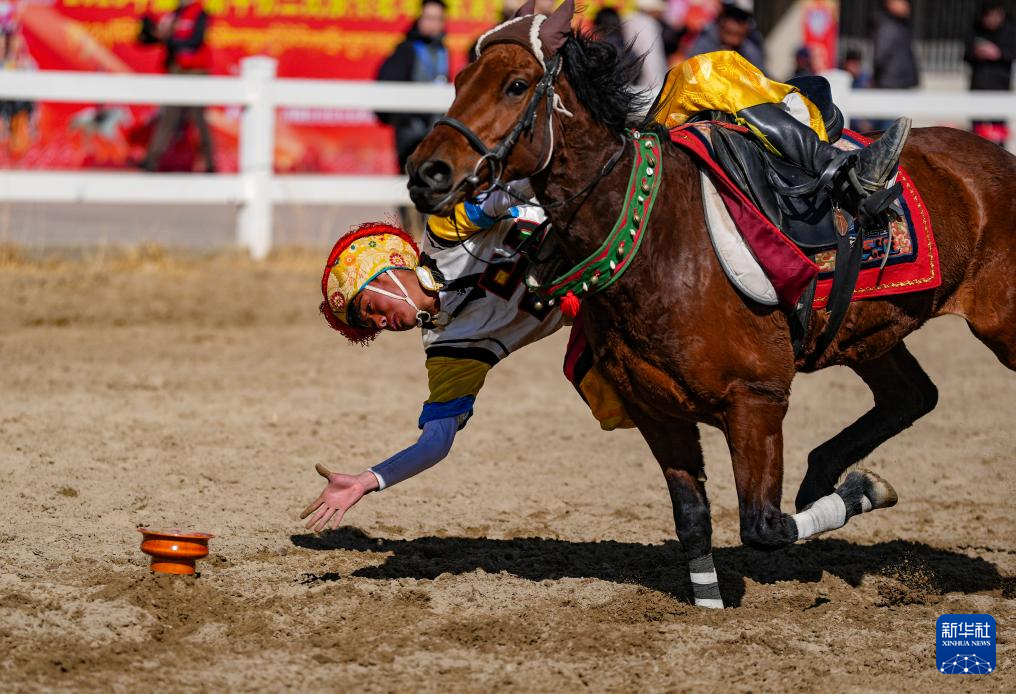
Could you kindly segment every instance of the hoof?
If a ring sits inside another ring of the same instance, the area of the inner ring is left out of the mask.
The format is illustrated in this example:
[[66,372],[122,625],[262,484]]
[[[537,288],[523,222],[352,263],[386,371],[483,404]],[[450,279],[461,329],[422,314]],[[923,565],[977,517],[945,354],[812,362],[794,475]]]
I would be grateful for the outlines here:
[[864,495],[871,502],[872,510],[891,507],[896,505],[898,501],[898,496],[896,491],[888,482],[878,475],[870,471],[863,469],[858,469],[865,477]]
[[898,503],[898,494],[889,482],[877,474],[867,469],[852,465],[842,474],[837,484],[838,488],[849,479],[853,482],[859,482],[864,496],[870,504],[870,508],[863,508],[864,513],[871,510],[893,507]]

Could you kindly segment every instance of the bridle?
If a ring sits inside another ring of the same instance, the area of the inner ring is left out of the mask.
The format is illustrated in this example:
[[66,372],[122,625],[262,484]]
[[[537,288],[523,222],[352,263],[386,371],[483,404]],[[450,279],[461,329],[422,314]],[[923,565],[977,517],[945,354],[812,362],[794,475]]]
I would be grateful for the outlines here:
[[475,132],[458,119],[446,115],[435,121],[434,126],[447,125],[462,135],[474,150],[480,155],[470,175],[460,181],[437,206],[447,203],[465,184],[477,188],[481,181],[480,174],[486,166],[490,176],[488,189],[476,193],[488,192],[496,188],[504,188],[506,183],[501,180],[507,158],[524,133],[533,131],[536,122],[537,112],[542,101],[546,101],[546,117],[544,131],[544,153],[537,168],[524,177],[533,176],[544,170],[550,163],[554,149],[553,116],[555,111],[570,117],[574,116],[562,103],[554,88],[554,83],[562,68],[562,58],[559,53],[549,60],[522,115],[510,131],[493,149],[489,148]]
[[[629,140],[621,135],[620,146],[580,190],[564,199],[547,204],[536,203],[521,197],[502,180],[507,158],[524,133],[533,131],[536,125],[537,113],[542,102],[546,102],[546,115],[541,163],[531,172],[518,178],[527,178],[537,175],[549,166],[554,152],[554,112],[570,118],[575,115],[564,106],[554,84],[563,67],[563,55],[559,52],[545,60],[538,38],[539,29],[546,17],[538,16],[530,33],[530,51],[541,65],[543,72],[521,116],[506,136],[491,150],[468,125],[453,117],[445,115],[435,121],[433,128],[443,125],[450,127],[463,136],[473,150],[480,155],[470,175],[460,179],[433,208],[440,209],[449,204],[465,186],[472,186],[474,195],[487,193],[499,188],[520,203],[533,205],[548,210],[566,205],[590,192],[598,183],[612,171],[624,152]],[[484,190],[477,190],[481,182],[480,175],[485,167],[489,173],[489,184]],[[485,39],[500,28],[496,27],[477,40],[477,59],[482,50]],[[570,216],[566,229],[579,210],[575,209]],[[549,224],[549,217],[540,227],[539,232]]]
[[[558,112],[567,117],[573,117],[573,113],[564,106],[554,87],[555,82],[563,67],[563,57],[559,52],[545,62],[540,60],[545,69],[522,115],[510,131],[493,149],[489,148],[475,132],[460,120],[446,115],[436,120],[433,126],[445,125],[458,132],[480,156],[473,168],[472,173],[459,181],[434,207],[439,209],[449,203],[466,184],[474,188],[474,194],[481,194],[500,189],[519,202],[533,204],[528,200],[520,197],[501,179],[507,158],[524,133],[534,128],[540,103],[545,100],[547,114],[544,131],[544,152],[540,164],[531,172],[518,178],[527,178],[537,175],[549,166],[554,152],[554,113]],[[622,137],[621,145],[589,182],[573,195],[553,203],[536,205],[546,210],[563,206],[588,192],[614,168],[624,151],[627,140]],[[480,174],[486,165],[490,175],[489,184],[485,190],[476,190],[481,181]]]
[[553,152],[553,114],[556,110],[571,118],[574,115],[563,106],[554,88],[554,83],[562,67],[562,57],[556,54],[550,61],[535,88],[534,92],[521,117],[510,131],[494,149],[489,149],[477,135],[462,122],[449,116],[445,116],[437,120],[435,125],[448,125],[462,134],[473,148],[481,155],[468,182],[476,186],[479,182],[478,173],[485,162],[489,165],[494,176],[493,181],[498,181],[503,171],[505,161],[523,133],[533,129],[541,100],[546,99],[547,118],[545,122],[544,139],[546,152],[542,158],[542,163],[527,176],[535,175],[547,167]]

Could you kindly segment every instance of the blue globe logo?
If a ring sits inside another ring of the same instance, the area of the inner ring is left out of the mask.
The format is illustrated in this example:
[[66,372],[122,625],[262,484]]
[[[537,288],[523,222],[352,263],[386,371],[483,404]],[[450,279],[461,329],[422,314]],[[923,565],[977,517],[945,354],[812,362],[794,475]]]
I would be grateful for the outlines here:
[[991,673],[993,669],[991,663],[975,655],[957,655],[942,662],[939,668],[941,673],[948,674],[987,674]]

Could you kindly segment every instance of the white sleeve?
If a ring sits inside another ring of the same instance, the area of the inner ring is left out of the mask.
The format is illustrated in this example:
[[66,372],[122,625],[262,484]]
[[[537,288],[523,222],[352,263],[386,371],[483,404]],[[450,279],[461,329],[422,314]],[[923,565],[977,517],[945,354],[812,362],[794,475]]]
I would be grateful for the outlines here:
[[427,421],[417,442],[370,469],[379,482],[379,491],[405,480],[431,467],[446,457],[453,443],[459,425],[458,416]]

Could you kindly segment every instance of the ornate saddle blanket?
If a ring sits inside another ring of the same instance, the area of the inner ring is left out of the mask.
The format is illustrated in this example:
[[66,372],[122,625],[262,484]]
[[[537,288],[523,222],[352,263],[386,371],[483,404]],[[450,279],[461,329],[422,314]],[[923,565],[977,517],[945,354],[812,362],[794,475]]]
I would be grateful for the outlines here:
[[[758,191],[745,190],[734,181],[742,177],[729,174],[718,158],[710,136],[713,127],[738,128],[724,124],[695,123],[670,130],[672,141],[694,155],[702,170],[703,204],[714,248],[731,282],[749,298],[764,304],[794,307],[812,282],[816,281],[812,307],[824,309],[829,299],[836,254],[837,234],[827,201],[810,202],[769,195],[767,200],[760,200]],[[937,250],[928,213],[915,186],[902,168],[898,174],[903,190],[895,205],[896,217],[880,236],[864,236],[860,271],[852,296],[852,301],[936,288],[941,282]],[[845,150],[861,148],[870,140],[848,130],[834,145]],[[854,238],[856,233],[852,224],[847,232]]]

